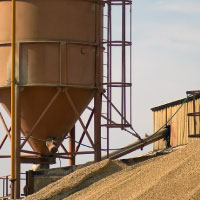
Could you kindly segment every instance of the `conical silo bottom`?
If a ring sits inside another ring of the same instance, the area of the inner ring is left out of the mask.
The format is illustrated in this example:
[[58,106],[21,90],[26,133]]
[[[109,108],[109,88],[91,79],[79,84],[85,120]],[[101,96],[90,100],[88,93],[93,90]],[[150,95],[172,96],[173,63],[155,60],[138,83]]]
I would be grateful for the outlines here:
[[[49,138],[53,138],[58,141],[59,145],[61,143],[66,135],[71,129],[74,125],[78,118],[77,112],[80,115],[91,101],[94,95],[94,89],[76,88],[65,88],[61,89],[56,87],[32,87],[28,86],[23,88],[20,93],[21,99],[21,127],[26,137],[32,130],[31,136],[28,141],[33,150],[40,153],[44,155],[49,155],[45,140]],[[10,88],[3,88],[0,92],[0,102],[4,104],[10,113]],[[77,114],[74,110],[73,107],[66,94],[66,90],[75,107]]]

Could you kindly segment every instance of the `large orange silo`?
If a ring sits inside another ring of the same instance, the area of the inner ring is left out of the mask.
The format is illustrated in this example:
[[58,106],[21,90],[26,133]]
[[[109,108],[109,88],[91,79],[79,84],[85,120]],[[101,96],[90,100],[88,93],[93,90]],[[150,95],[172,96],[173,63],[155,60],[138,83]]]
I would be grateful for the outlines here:
[[[31,0],[27,1],[21,0],[16,0],[16,7],[16,85],[20,86],[21,106],[21,128],[26,138],[28,135],[28,141],[34,151],[40,153],[45,156],[50,153],[44,141],[50,139],[57,141],[58,147],[66,135],[72,128],[80,115],[84,110],[92,99],[100,87],[99,80],[101,80],[101,67],[102,51],[100,43],[102,39],[102,5],[99,1],[79,0]],[[11,27],[10,23],[11,19],[11,1],[0,1],[0,101],[7,109],[10,113],[10,84],[11,54]]]

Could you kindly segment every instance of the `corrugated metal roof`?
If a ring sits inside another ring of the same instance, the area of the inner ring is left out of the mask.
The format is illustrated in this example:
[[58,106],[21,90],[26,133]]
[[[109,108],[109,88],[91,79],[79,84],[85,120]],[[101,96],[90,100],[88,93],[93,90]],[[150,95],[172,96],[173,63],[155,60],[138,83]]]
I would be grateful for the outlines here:
[[[185,99],[184,97],[183,99],[181,99],[171,102],[161,105],[151,108],[151,109],[153,112],[156,111],[161,110],[165,108],[177,105],[182,103]],[[188,101],[192,101],[192,99],[194,98],[190,97],[189,96]],[[196,95],[196,99],[200,98],[200,95]]]

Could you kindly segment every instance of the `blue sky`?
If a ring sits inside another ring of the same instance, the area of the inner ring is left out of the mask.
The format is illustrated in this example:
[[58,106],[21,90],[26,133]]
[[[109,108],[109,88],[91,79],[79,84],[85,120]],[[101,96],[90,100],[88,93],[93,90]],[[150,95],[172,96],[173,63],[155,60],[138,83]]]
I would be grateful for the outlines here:
[[134,116],[134,125],[138,131],[143,133],[152,131],[152,113],[150,110],[151,107],[166,103],[180,98],[184,98],[186,90],[193,90],[200,89],[200,78],[199,80],[200,67],[200,0],[134,0],[133,3],[133,69],[133,82],[134,104],[133,112]]

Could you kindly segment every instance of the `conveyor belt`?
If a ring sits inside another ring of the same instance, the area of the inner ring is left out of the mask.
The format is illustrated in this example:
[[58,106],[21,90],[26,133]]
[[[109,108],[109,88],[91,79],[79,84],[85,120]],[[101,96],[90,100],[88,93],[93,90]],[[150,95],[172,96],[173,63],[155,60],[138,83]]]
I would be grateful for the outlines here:
[[[126,146],[121,149],[116,151],[110,152],[109,157],[111,159],[116,159],[132,152],[139,149],[143,148],[143,147],[155,142],[163,138],[169,138],[170,134],[170,128],[169,126],[165,128],[164,128],[157,132],[149,136],[142,139],[143,140],[138,140],[133,143],[130,144]],[[103,156],[102,159],[103,160],[107,158],[107,156]]]

